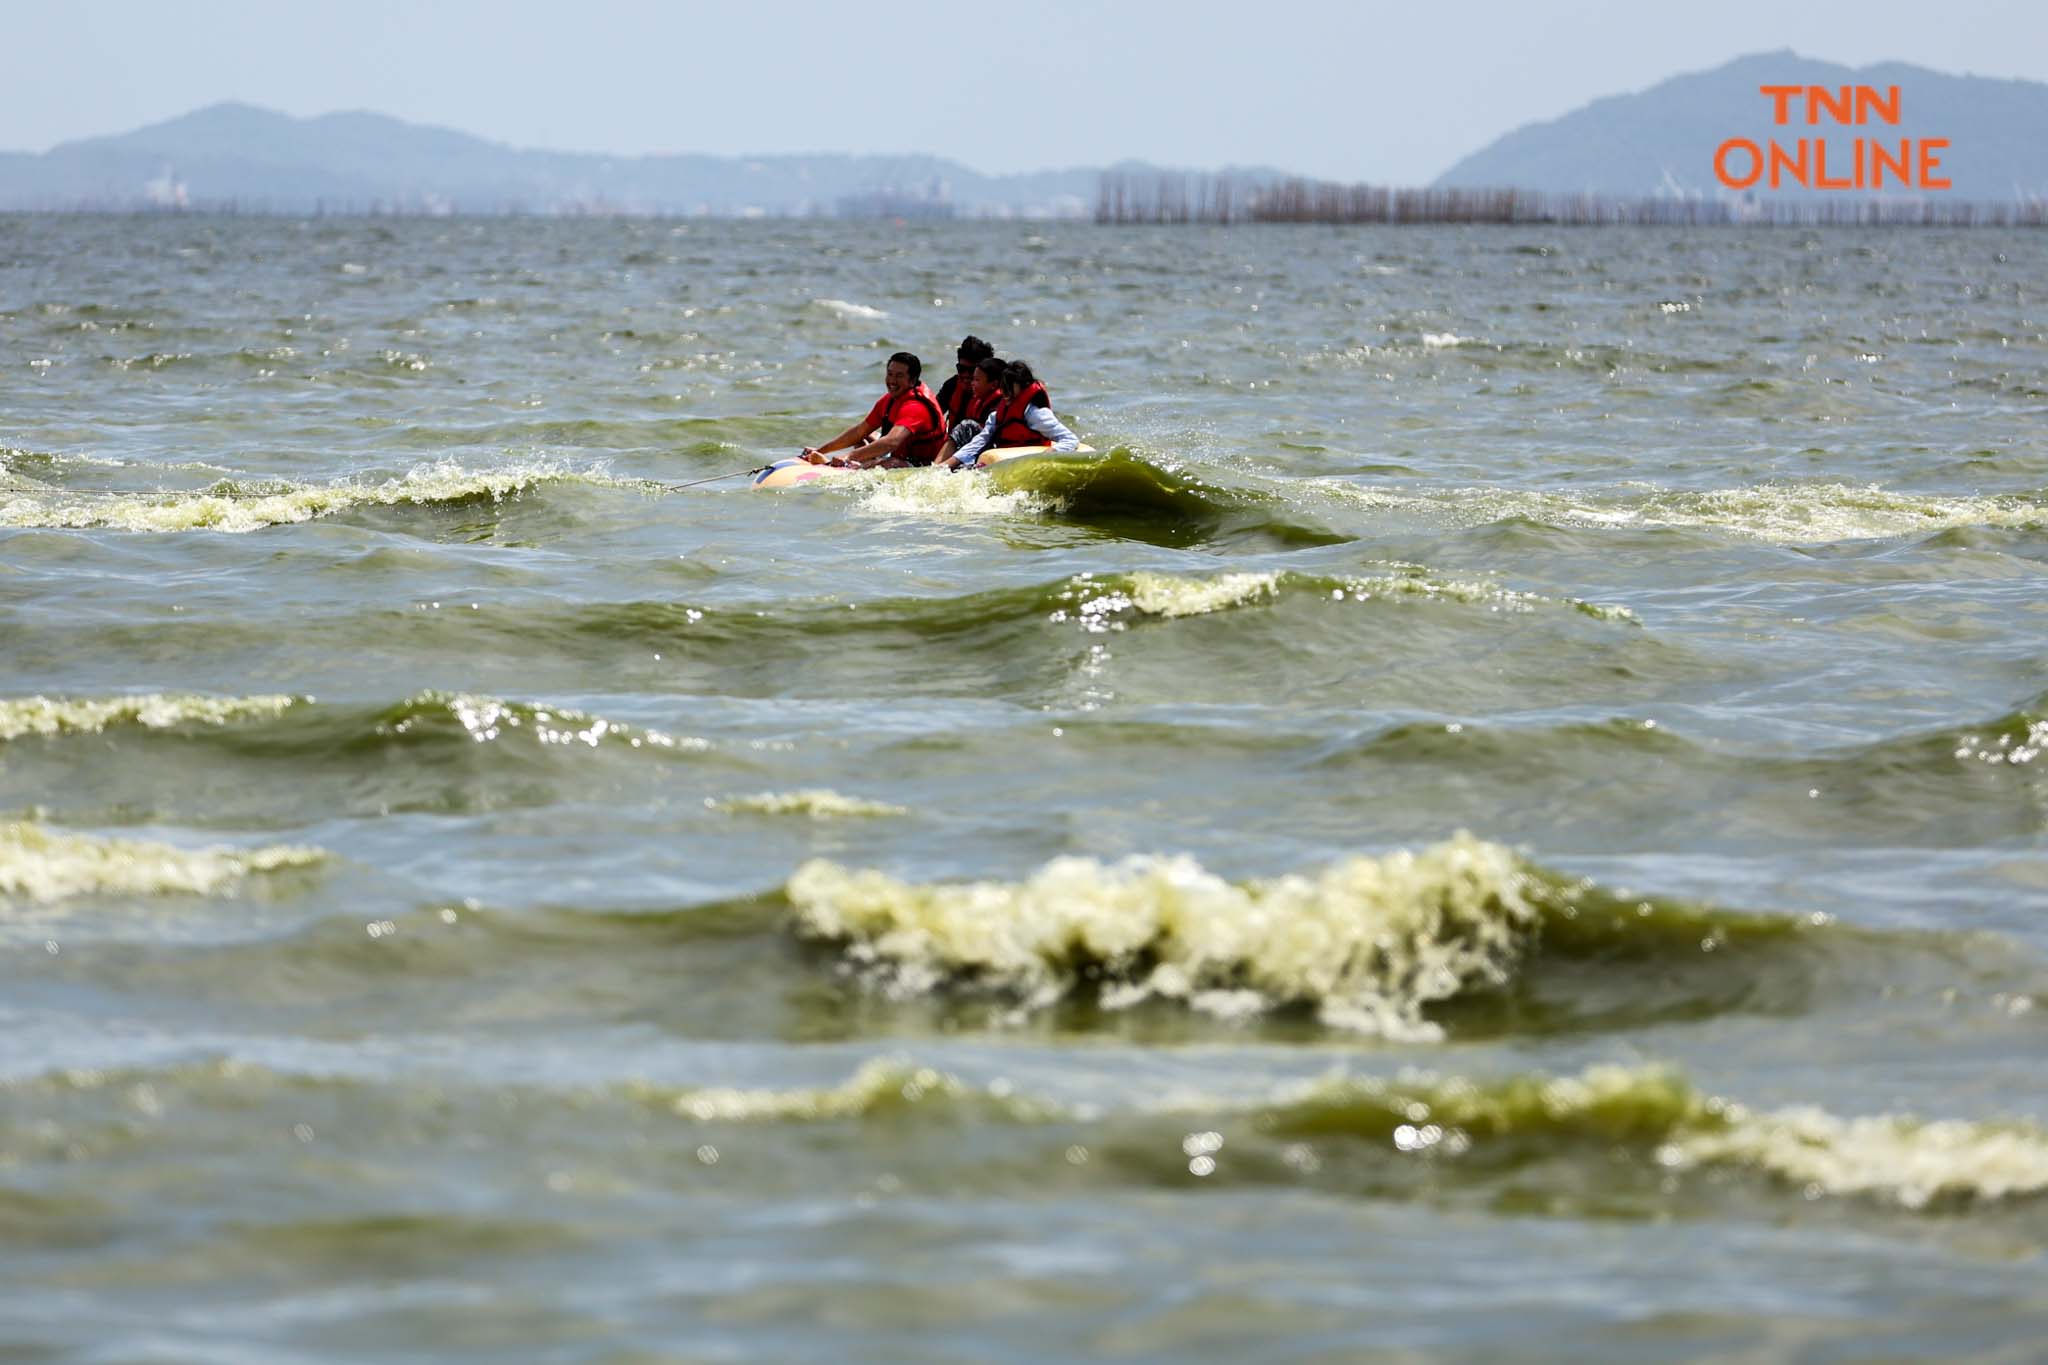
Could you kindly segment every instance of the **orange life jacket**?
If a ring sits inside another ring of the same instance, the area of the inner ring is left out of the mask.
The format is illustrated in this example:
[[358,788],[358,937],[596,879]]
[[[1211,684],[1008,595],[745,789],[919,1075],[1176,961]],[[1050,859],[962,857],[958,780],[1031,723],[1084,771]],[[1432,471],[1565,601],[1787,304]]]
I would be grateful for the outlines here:
[[1050,399],[1043,384],[1035,382],[1014,397],[1006,398],[991,420],[995,423],[994,434],[988,443],[990,447],[1034,446],[1047,444],[1047,438],[1032,428],[1025,419],[1025,414],[1035,401],[1050,407]]
[[911,465],[929,465],[945,441],[949,430],[944,414],[928,387],[920,382],[885,407],[879,434],[886,434],[897,423],[896,419],[905,402],[921,403],[930,415],[932,426],[909,437],[897,450],[898,455]]

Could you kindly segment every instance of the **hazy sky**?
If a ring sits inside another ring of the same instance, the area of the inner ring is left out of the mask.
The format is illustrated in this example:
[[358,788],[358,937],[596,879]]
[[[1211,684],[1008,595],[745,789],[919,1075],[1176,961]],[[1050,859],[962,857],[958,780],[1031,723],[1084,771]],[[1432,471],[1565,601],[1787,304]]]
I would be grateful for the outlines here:
[[869,0],[857,5],[761,0],[664,4],[626,0],[344,0],[94,0],[86,5],[0,0],[0,26],[10,58],[0,89],[0,149],[38,151],[68,139],[126,131],[224,98],[304,115],[364,108],[525,146],[621,153],[933,152],[991,173],[1101,163],[1129,157],[1176,165],[1266,164],[1328,178],[1420,184],[1510,128],[1746,53],[1782,48],[1855,65],[1895,58],[1954,72],[2048,80],[2048,5],[2039,0],[1719,0],[1682,6],[1643,0],[1363,3],[1334,0],[1154,0],[947,5]]

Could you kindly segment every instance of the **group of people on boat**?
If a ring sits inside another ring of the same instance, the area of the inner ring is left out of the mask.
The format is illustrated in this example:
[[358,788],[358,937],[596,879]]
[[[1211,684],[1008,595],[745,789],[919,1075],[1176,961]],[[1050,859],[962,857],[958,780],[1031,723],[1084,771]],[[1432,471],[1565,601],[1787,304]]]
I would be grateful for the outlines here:
[[956,371],[934,395],[922,380],[920,358],[906,351],[890,356],[885,371],[885,392],[864,417],[819,447],[806,447],[800,454],[807,462],[850,468],[938,467],[953,470],[977,467],[986,450],[1028,446],[1068,451],[1078,448],[1078,438],[1055,417],[1047,391],[1026,361],[998,359],[991,344],[970,334],[958,345]]

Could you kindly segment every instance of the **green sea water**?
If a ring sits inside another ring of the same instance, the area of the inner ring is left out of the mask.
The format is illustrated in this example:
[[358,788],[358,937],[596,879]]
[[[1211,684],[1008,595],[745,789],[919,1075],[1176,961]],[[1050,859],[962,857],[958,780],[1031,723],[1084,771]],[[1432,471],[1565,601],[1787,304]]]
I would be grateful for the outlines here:
[[[2048,250],[2027,232],[1370,228],[0,217],[0,1357],[25,1360],[665,1360],[2034,1359],[2048,1322]],[[723,478],[832,435],[873,401],[891,351],[921,353],[939,379],[964,332],[1031,361],[1094,456],[1019,461],[982,476],[903,471],[772,493]]]

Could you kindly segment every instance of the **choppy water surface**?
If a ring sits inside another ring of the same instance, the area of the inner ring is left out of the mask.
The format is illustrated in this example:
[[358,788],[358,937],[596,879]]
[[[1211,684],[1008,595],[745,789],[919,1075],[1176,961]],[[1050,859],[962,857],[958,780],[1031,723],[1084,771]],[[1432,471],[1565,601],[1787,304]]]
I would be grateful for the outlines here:
[[[0,1353],[16,1359],[1281,1359],[1514,1350],[1609,1359],[2017,1355],[2048,1330],[2048,753],[2048,236],[2025,233],[1247,229],[0,219]],[[895,348],[944,361],[967,330],[1032,360],[1099,459],[1025,462],[981,478],[908,472],[772,495],[733,481],[666,491],[819,441],[866,407]]]

